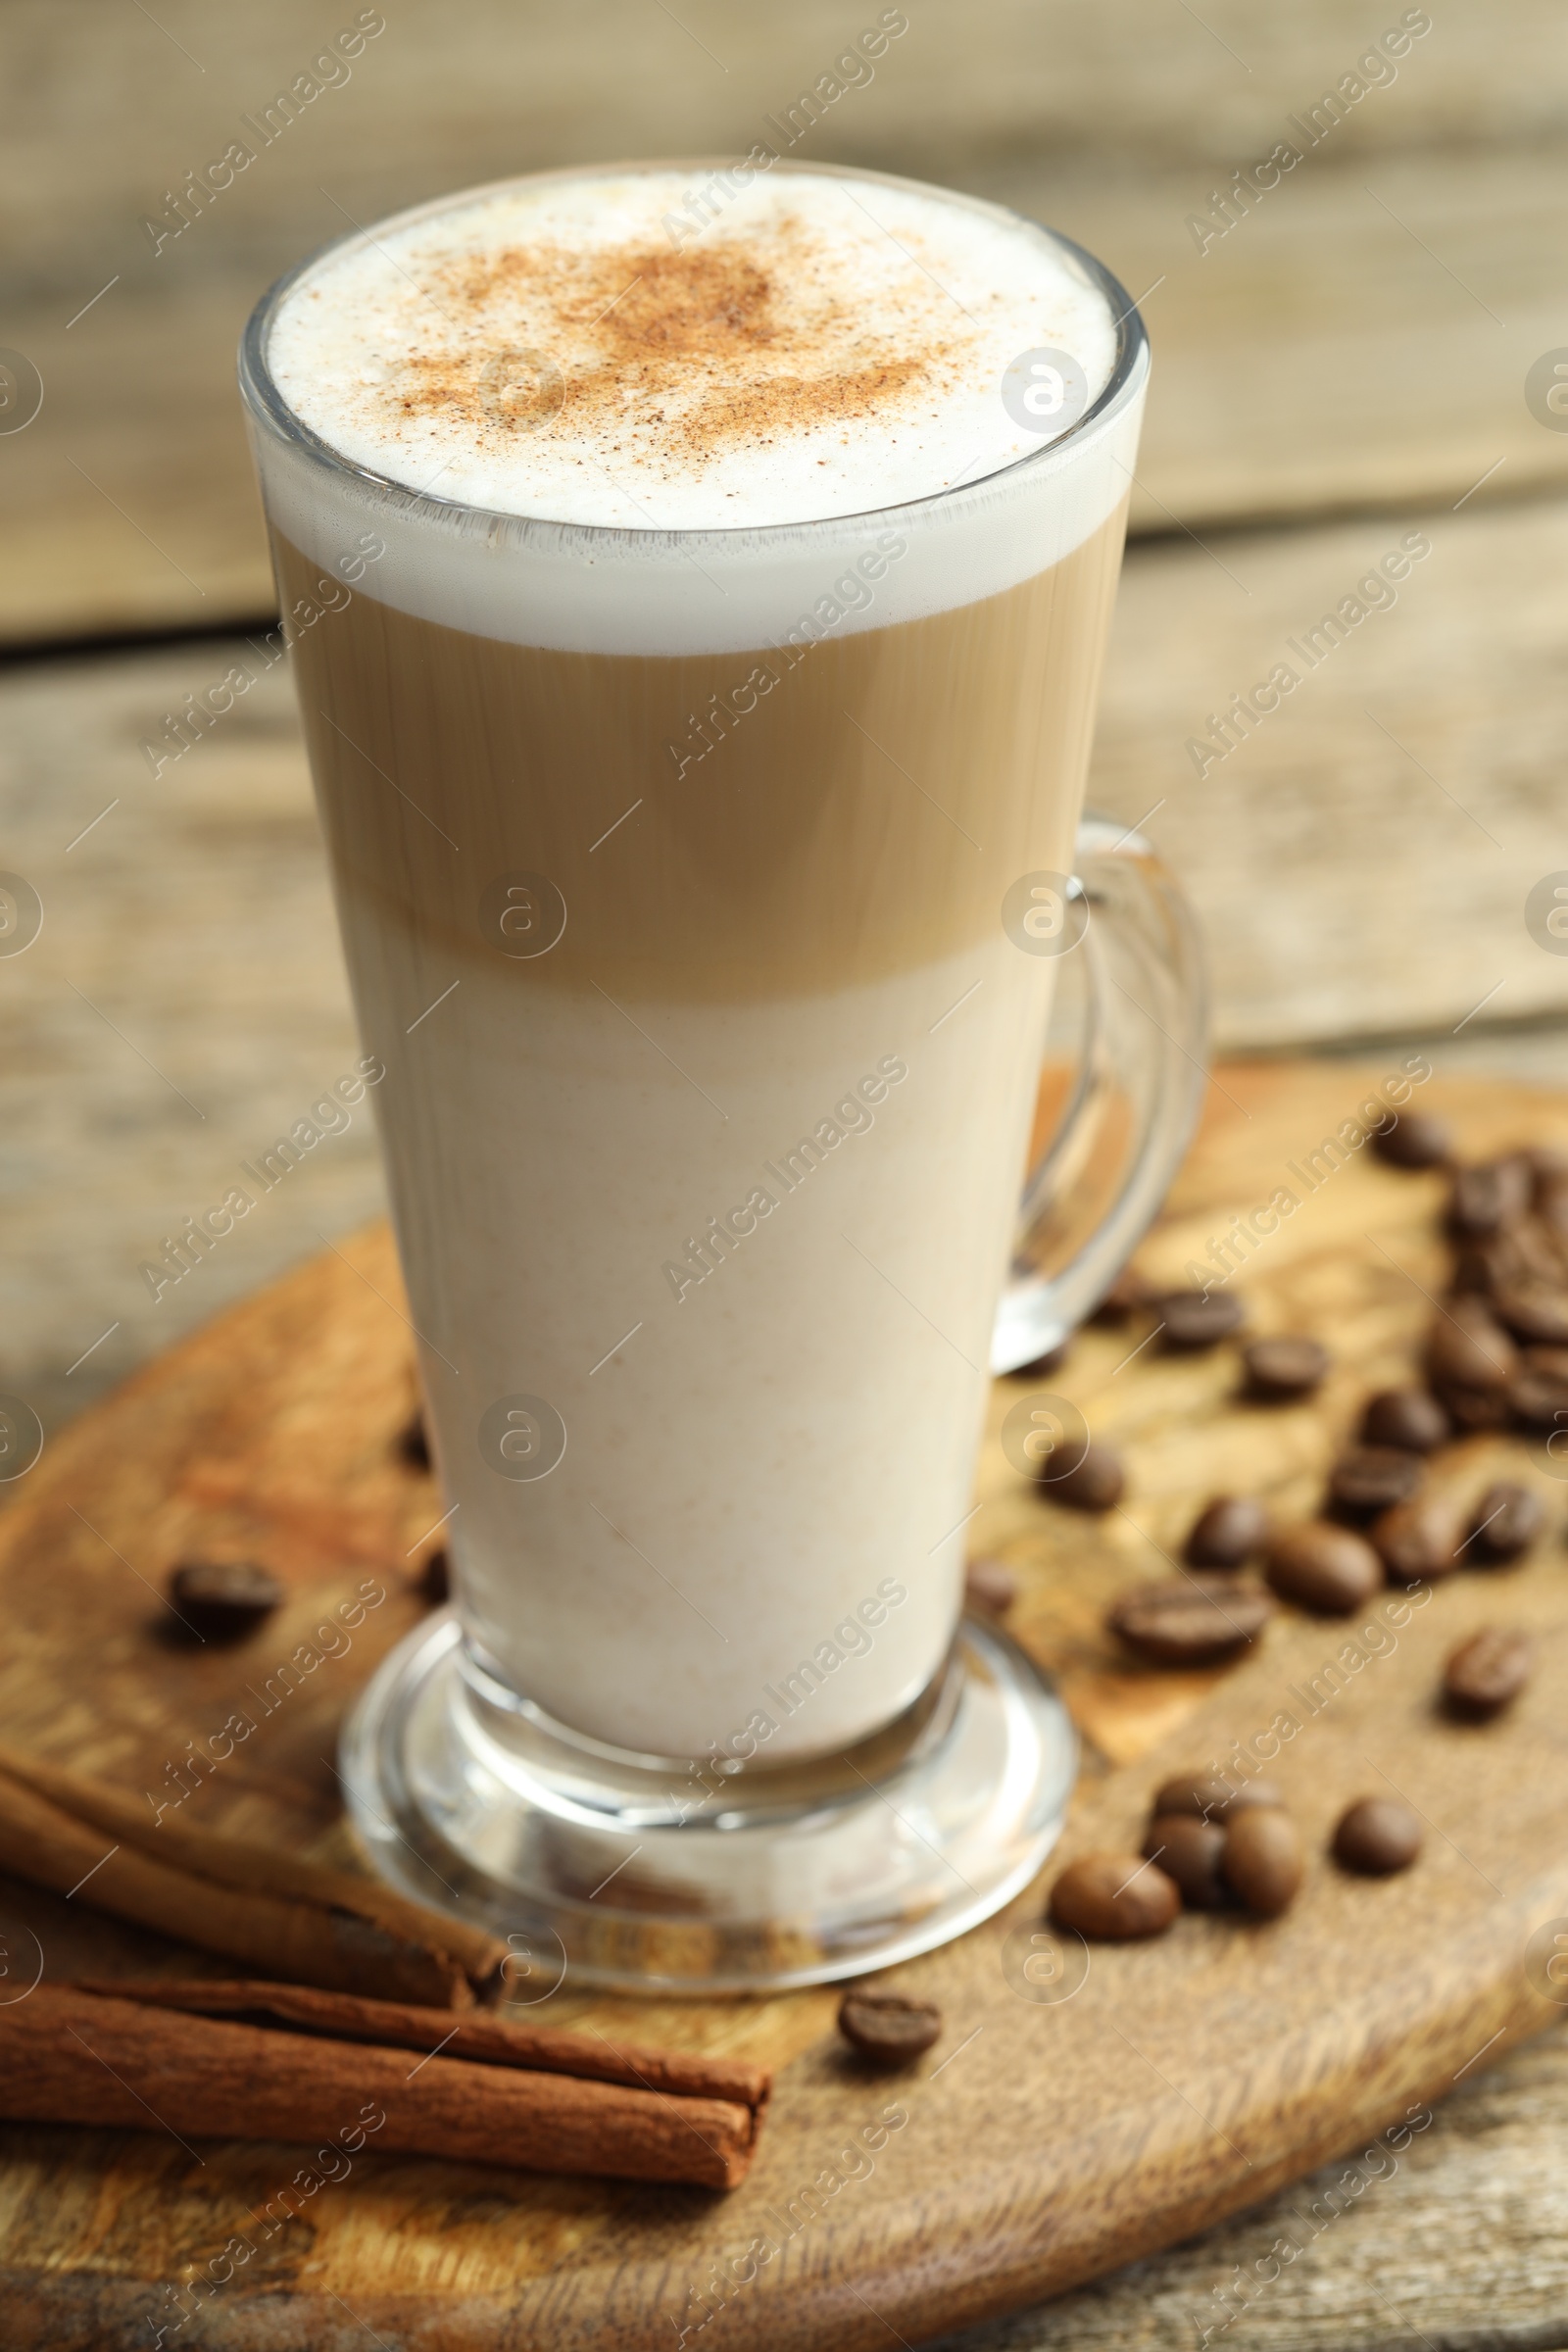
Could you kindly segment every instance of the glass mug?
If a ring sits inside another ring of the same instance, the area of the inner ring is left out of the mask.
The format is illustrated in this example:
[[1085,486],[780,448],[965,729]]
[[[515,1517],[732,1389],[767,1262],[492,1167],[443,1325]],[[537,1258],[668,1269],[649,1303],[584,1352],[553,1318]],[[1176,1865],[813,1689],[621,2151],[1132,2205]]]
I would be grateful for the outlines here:
[[511,1936],[540,1992],[562,1978],[627,1988],[767,1988],[848,1976],[934,1946],[1002,1906],[1036,1871],[1060,1826],[1076,1751],[1060,1700],[1015,1643],[961,1615],[965,1530],[992,1372],[1047,1354],[1102,1296],[1158,1206],[1190,1133],[1202,1085],[1203,994],[1190,917],[1140,836],[1079,809],[1149,362],[1139,317],[1108,272],[1054,240],[1114,316],[1117,358],[1104,391],[1063,434],[982,480],[881,512],[754,530],[622,530],[528,520],[416,492],[341,457],[305,426],[272,378],[269,338],[308,261],[264,298],[246,331],[240,368],[360,1023],[387,1069],[376,1107],[448,1526],[455,1598],[385,1660],[344,1733],[343,1771],[354,1824],[387,1878]]

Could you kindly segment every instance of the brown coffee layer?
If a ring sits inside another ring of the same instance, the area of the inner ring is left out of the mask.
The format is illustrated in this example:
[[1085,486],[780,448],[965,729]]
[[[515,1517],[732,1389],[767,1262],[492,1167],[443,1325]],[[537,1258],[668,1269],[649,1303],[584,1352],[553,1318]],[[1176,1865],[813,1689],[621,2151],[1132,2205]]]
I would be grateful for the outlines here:
[[526,965],[530,985],[696,1002],[812,995],[880,978],[997,938],[1004,893],[1024,873],[1068,869],[1126,512],[1120,509],[1064,561],[1005,593],[921,619],[843,633],[748,653],[672,658],[568,653],[491,639],[410,615],[375,599],[373,572],[319,611],[321,568],[279,536],[275,551],[313,764],[349,927],[357,910],[444,955],[498,960],[497,905],[514,876],[544,877],[565,908],[560,943]]

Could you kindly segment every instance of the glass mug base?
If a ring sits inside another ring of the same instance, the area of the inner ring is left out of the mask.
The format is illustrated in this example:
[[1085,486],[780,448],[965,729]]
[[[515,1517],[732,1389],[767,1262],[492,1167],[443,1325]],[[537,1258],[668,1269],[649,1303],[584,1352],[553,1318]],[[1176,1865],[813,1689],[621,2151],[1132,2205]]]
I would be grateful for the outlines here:
[[848,1753],[778,1770],[635,1756],[577,1740],[509,1693],[465,1649],[456,1616],[446,1611],[401,1642],[368,1685],[343,1734],[342,1768],[351,1817],[378,1872],[416,1899],[485,1925],[513,1945],[509,1998],[543,1998],[563,1983],[626,1991],[694,1994],[776,1990],[860,1975],[929,1950],[990,1916],[1029,1884],[1058,1836],[1076,1769],[1076,1740],[1061,1700],[1021,1649],[993,1628],[965,1618],[942,1672],[897,1723]]

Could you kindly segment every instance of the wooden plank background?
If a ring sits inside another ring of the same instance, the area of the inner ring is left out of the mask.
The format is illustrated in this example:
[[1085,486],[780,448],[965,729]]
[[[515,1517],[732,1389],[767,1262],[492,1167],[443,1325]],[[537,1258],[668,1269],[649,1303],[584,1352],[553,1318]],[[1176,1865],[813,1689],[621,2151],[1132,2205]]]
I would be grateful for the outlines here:
[[[1543,428],[1524,406],[1523,376],[1540,354],[1568,341],[1564,22],[1541,0],[1523,0],[1502,21],[1480,0],[1441,0],[1429,30],[1231,233],[1201,251],[1188,223],[1236,169],[1257,164],[1402,12],[1338,0],[1289,10],[1219,0],[1200,17],[1174,0],[1113,0],[1091,11],[1063,0],[916,6],[868,85],[849,90],[795,152],[941,179],[1039,213],[1102,254],[1146,304],[1160,368],[1134,527],[1147,530],[1455,500],[1491,470],[1481,496],[1518,497],[1568,480],[1568,436]],[[831,0],[776,12],[693,0],[676,15],[648,0],[601,0],[587,19],[529,0],[444,11],[431,0],[392,0],[383,32],[180,234],[156,251],[142,223],[318,54],[340,21],[300,0],[256,13],[172,0],[156,14],[95,0],[13,0],[0,171],[5,201],[7,339],[43,372],[45,407],[24,439],[0,447],[0,517],[15,556],[0,586],[0,628],[15,641],[259,614],[270,597],[231,380],[235,338],[258,292],[291,260],[349,225],[462,182],[591,157],[745,152],[772,114],[827,70],[863,20]]]
[[[1530,886],[1568,861],[1563,820],[1568,442],[1526,406],[1527,371],[1568,340],[1568,24],[1544,0],[1433,0],[1431,28],[1250,215],[1200,253],[1189,222],[1239,166],[1255,164],[1403,12],[1359,1],[943,0],[914,6],[868,86],[848,91],[797,152],[946,181],[1037,212],[1101,253],[1145,306],[1157,363],[1096,760],[1094,800],[1148,831],[1190,889],[1204,925],[1225,1050],[1396,1053],[1418,1038],[1439,1065],[1567,1080],[1568,958],[1544,954],[1522,920]],[[271,593],[231,375],[239,325],[271,275],[343,226],[467,180],[603,156],[742,152],[878,12],[805,0],[785,13],[710,0],[598,0],[592,11],[392,0],[343,86],[326,90],[185,233],[155,254],[141,222],[355,16],[283,0],[262,13],[184,0],[11,0],[0,100],[0,340],[42,370],[43,411],[0,444],[0,865],[27,874],[45,899],[45,932],[27,956],[0,960],[0,1169],[13,1244],[0,1270],[0,1388],[29,1396],[51,1427],[150,1352],[380,1204],[378,1163],[362,1119],[155,1309],[136,1265],[352,1062],[354,1038],[285,669],[274,670],[200,748],[154,779],[139,745],[270,615]],[[1448,2106],[1406,2165],[1224,2331],[1234,2348],[1568,2342],[1560,2223],[1562,2045],[1520,2054]],[[991,2351],[1186,2342],[1215,2279],[1268,2244],[1267,2209],[1055,2308],[971,2339]],[[1408,530],[1433,552],[1251,740],[1199,776],[1187,741]]]

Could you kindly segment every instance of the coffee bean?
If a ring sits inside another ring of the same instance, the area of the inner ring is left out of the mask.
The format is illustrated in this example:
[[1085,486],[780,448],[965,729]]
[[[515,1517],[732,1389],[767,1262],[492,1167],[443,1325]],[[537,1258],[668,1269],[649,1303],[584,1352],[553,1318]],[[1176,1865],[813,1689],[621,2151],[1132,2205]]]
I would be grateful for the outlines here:
[[1380,1392],[1368,1400],[1359,1432],[1363,1443],[1373,1446],[1397,1448],[1424,1455],[1440,1447],[1451,1436],[1451,1426],[1441,1404],[1424,1389],[1410,1387]]
[[1051,1893],[1051,1914],[1058,1924],[1091,1938],[1120,1940],[1155,1936],[1169,1928],[1180,1910],[1180,1894],[1174,1880],[1153,1863],[1117,1854],[1096,1853],[1082,1857],[1058,1874]]
[[1332,1364],[1327,1350],[1318,1342],[1302,1336],[1277,1336],[1255,1340],[1245,1348],[1243,1359],[1249,1390],[1257,1398],[1270,1401],[1295,1399],[1310,1394],[1321,1384]]
[[1122,1326],[1133,1316],[1149,1309],[1160,1294],[1146,1278],[1129,1266],[1123,1268],[1087,1319],[1094,1324],[1110,1327]]
[[450,1570],[448,1553],[445,1548],[438,1548],[426,1557],[420,1568],[415,1589],[419,1596],[429,1607],[444,1605],[450,1597]]
[[1162,1784],[1152,1799],[1152,1814],[1156,1817],[1184,1815],[1210,1821],[1224,1821],[1234,1812],[1255,1806],[1270,1807],[1281,1805],[1285,1799],[1276,1785],[1258,1777],[1237,1786],[1222,1778],[1197,1774],[1176,1777]]
[[1224,1879],[1248,1909],[1263,1917],[1277,1917],[1287,1909],[1299,1887],[1304,1869],[1300,1837],[1291,1816],[1281,1808],[1254,1807],[1238,1812],[1226,1826],[1221,1861]]
[[1336,1859],[1346,1868],[1368,1875],[1388,1875],[1410,1866],[1421,1850],[1423,1836],[1421,1819],[1409,1806],[1394,1798],[1375,1796],[1356,1801],[1344,1813],[1335,1832],[1332,1850]]
[[1456,1248],[1450,1289],[1455,1293],[1477,1295],[1489,1299],[1494,1293],[1527,1277],[1532,1270],[1529,1259],[1520,1245],[1520,1227],[1504,1229],[1491,1239],[1466,1242]]
[[1186,1908],[1213,1910],[1224,1908],[1228,1894],[1219,1867],[1226,1833],[1216,1821],[1200,1819],[1188,1813],[1154,1817],[1144,1843],[1144,1854],[1175,1882]]
[[1559,1289],[1568,1277],[1568,1260],[1564,1254],[1561,1235],[1548,1228],[1534,1211],[1501,1234],[1492,1246],[1499,1264],[1499,1282],[1541,1280]]
[[1517,1370],[1517,1348],[1485,1302],[1469,1295],[1452,1298],[1441,1311],[1428,1336],[1425,1360],[1435,1383],[1463,1390],[1485,1392],[1502,1390]]
[[1004,1615],[1016,1601],[1018,1590],[1017,1579],[1002,1562],[990,1558],[980,1558],[968,1563],[965,1573],[965,1604],[983,1614]]
[[1369,1517],[1410,1497],[1419,1489],[1424,1475],[1420,1458],[1406,1450],[1395,1447],[1364,1446],[1349,1448],[1334,1465],[1327,1488],[1330,1501],[1339,1511],[1359,1518]]
[[1535,1187],[1533,1170],[1521,1156],[1514,1155],[1458,1169],[1453,1179],[1447,1210],[1448,1229],[1463,1238],[1484,1238],[1517,1220],[1531,1205]]
[[1227,1569],[1240,1567],[1259,1552],[1267,1539],[1268,1519],[1263,1504],[1251,1496],[1215,1496],[1199,1516],[1188,1537],[1184,1556],[1191,1565],[1203,1568]]
[[254,1632],[274,1611],[285,1597],[286,1588],[271,1571],[254,1562],[209,1562],[193,1561],[175,1566],[169,1580],[169,1592],[174,1609],[194,1633],[206,1641],[220,1643],[237,1641]]
[[1509,1418],[1512,1383],[1483,1390],[1435,1379],[1434,1389],[1443,1406],[1457,1429],[1462,1432],[1502,1428]]
[[404,1459],[411,1467],[420,1470],[428,1470],[432,1464],[426,1426],[422,1413],[416,1413],[403,1430],[398,1441],[398,1447]]
[[1407,1585],[1429,1582],[1449,1574],[1460,1564],[1459,1551],[1462,1529],[1452,1504],[1440,1498],[1418,1497],[1392,1507],[1374,1520],[1367,1533],[1392,1582]]
[[1371,1140],[1374,1152],[1387,1163],[1407,1170],[1421,1170],[1445,1161],[1452,1151],[1452,1132],[1447,1123],[1431,1114],[1408,1110],[1397,1114],[1392,1124],[1374,1131]]
[[1568,1383],[1544,1379],[1526,1371],[1510,1386],[1509,1398],[1514,1417],[1526,1429],[1549,1431],[1568,1429]]
[[1478,1719],[1494,1716],[1512,1700],[1527,1684],[1534,1666],[1535,1644],[1528,1634],[1515,1628],[1483,1628],[1458,1645],[1447,1660],[1444,1690],[1453,1711]]
[[1518,1342],[1562,1348],[1568,1345],[1568,1289],[1537,1278],[1499,1288],[1494,1296],[1498,1319]]
[[1514,1418],[1528,1429],[1568,1430],[1568,1348],[1529,1348],[1522,1352],[1520,1370],[1507,1392]]
[[1075,1509],[1101,1514],[1116,1506],[1125,1489],[1125,1474],[1119,1454],[1106,1443],[1091,1441],[1077,1464],[1064,1473],[1040,1479],[1041,1490],[1050,1499]]
[[1237,1332],[1245,1323],[1245,1310],[1240,1299],[1226,1292],[1215,1291],[1206,1295],[1194,1289],[1167,1293],[1152,1302],[1161,1328],[1162,1345],[1167,1350],[1187,1352],[1206,1348]]
[[1488,1487],[1475,1507],[1469,1544],[1461,1548],[1461,1561],[1482,1565],[1511,1562],[1528,1550],[1542,1530],[1545,1516],[1540,1499],[1531,1490],[1506,1480]]
[[858,2052],[888,2068],[906,2064],[932,2046],[942,2034],[942,2012],[934,2002],[896,1992],[855,1989],[844,1995],[838,2014],[839,2030]]
[[1219,1661],[1242,1649],[1257,1637],[1273,1610],[1268,1595],[1254,1588],[1238,1586],[1230,1577],[1219,1575],[1197,1575],[1144,1587],[1123,1595],[1109,1611],[1108,1625],[1132,1650],[1151,1662],[1165,1666],[1199,1665]]
[[1383,1564],[1370,1544],[1351,1531],[1323,1521],[1295,1526],[1275,1538],[1271,1544],[1265,1572],[1269,1584],[1278,1595],[1317,1615],[1348,1615],[1364,1604],[1383,1583]]

